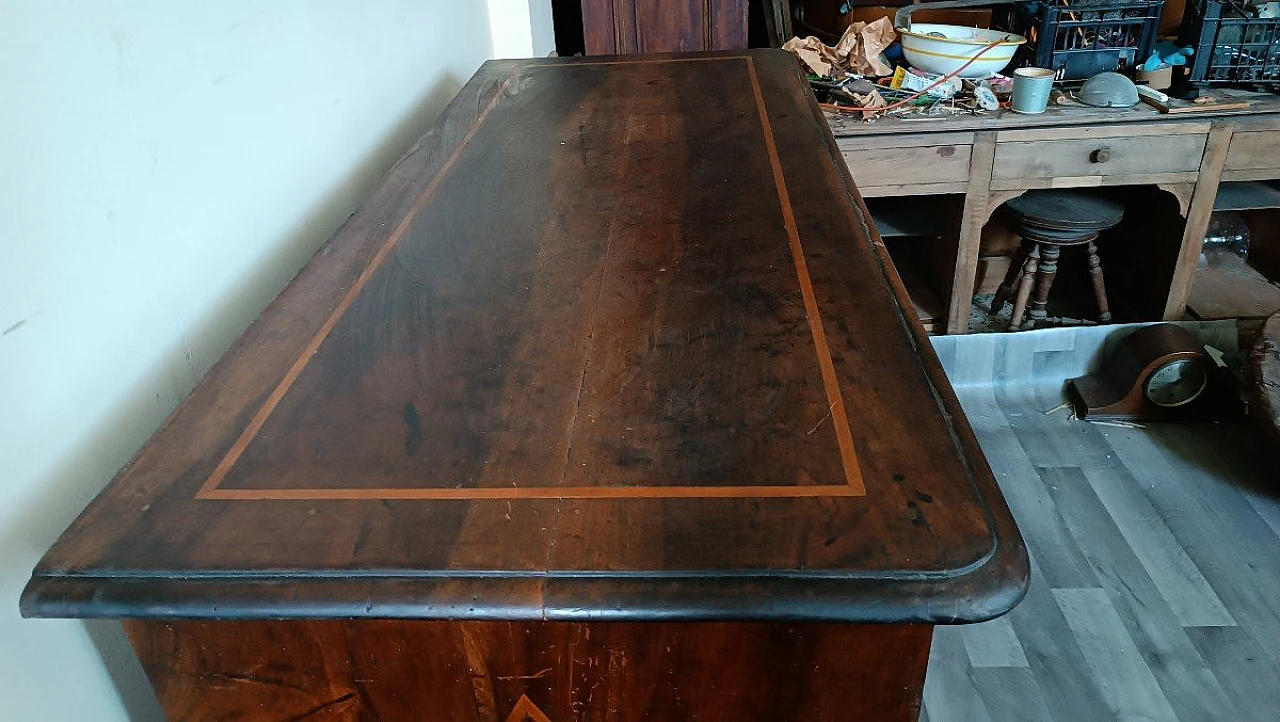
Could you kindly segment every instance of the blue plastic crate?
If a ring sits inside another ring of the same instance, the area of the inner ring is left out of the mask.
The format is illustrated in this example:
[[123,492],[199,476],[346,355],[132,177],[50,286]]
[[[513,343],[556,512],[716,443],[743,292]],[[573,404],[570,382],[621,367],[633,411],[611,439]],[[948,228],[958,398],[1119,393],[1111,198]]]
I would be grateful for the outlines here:
[[1056,80],[1080,80],[1105,71],[1123,71],[1141,63],[1149,57],[1157,38],[1159,22],[1164,0],[1039,0],[1010,6],[998,15],[997,23],[1002,29],[1017,33],[1028,39],[1015,57],[1014,67],[1040,67],[1054,70]]
[[1280,18],[1254,18],[1249,6],[1225,0],[1189,0],[1184,15],[1180,44],[1194,47],[1196,51],[1191,60],[1190,82],[1198,84],[1280,85],[1280,24]]

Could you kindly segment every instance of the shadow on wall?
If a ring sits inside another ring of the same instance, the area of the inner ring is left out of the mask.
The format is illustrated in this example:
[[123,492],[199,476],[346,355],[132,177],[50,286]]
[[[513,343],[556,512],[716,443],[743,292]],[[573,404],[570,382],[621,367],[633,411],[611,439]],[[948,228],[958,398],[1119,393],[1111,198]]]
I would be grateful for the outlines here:
[[[444,72],[394,128],[339,185],[330,189],[274,248],[267,258],[220,300],[216,308],[192,326],[188,335],[189,347],[218,349],[219,357],[372,192],[388,170],[427,129],[462,86],[462,80]],[[114,474],[128,460],[111,458],[113,448],[140,448],[145,439],[120,439],[133,425],[127,420],[153,415],[158,388],[171,389],[177,379],[192,378],[181,341],[164,353],[165,363],[157,364],[91,434],[78,455],[39,483],[42,495],[32,501],[6,536],[0,538],[4,558],[29,558],[23,551],[33,549],[42,554],[81,511],[85,503],[105,486],[105,478]],[[127,641],[121,623],[113,620],[85,620],[83,624],[132,720],[164,720],[153,691]],[[196,371],[202,377],[217,359],[209,358]],[[184,381],[184,396],[192,389],[191,381]]]

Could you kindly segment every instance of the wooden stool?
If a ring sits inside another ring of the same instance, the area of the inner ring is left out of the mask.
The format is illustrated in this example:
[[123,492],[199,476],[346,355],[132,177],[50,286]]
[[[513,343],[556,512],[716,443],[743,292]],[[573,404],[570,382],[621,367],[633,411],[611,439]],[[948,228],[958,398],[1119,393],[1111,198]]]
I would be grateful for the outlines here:
[[[1013,222],[1015,232],[1023,239],[993,300],[992,313],[997,313],[1012,296],[1014,304],[1010,330],[1029,329],[1047,320],[1046,306],[1049,292],[1055,278],[1060,250],[1065,246],[1086,245],[1088,267],[1099,309],[1098,321],[1105,323],[1111,319],[1101,266],[1095,242],[1102,231],[1118,225],[1123,217],[1123,209],[1119,204],[1084,192],[1052,190],[1034,190],[1005,203],[1003,207]],[[1033,285],[1036,293],[1031,298]]]

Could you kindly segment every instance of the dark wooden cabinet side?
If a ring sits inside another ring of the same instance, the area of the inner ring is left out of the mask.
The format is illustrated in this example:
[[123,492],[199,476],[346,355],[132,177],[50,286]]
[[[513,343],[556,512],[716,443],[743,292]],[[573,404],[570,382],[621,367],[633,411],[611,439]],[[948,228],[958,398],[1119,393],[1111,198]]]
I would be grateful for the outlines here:
[[370,620],[202,621],[129,620],[126,629],[169,719],[193,721],[311,719],[374,720],[477,720],[481,722],[683,720],[700,722],[914,720],[918,715],[932,629],[929,625],[887,625],[752,623],[606,623],[602,624]]
[[747,0],[682,0],[675,2],[656,0],[582,0],[582,18],[586,55],[593,55],[746,49],[748,35]]

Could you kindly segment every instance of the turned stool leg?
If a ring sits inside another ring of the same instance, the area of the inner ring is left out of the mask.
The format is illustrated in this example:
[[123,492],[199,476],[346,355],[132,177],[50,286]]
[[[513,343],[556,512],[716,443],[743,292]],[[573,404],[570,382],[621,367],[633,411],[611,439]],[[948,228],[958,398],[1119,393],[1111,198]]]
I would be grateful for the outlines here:
[[1110,321],[1112,317],[1109,308],[1109,303],[1106,295],[1104,278],[1094,241],[1089,241],[1086,247],[1088,267],[1099,309],[1099,321],[1105,323]]
[[1023,317],[1037,272],[1039,257],[1039,244],[1034,244],[1029,252],[1025,263],[1022,268],[1022,276],[1014,303],[1013,313],[1010,323],[1010,330],[1016,330],[1021,326]]
[[1004,278],[998,288],[991,305],[991,312],[993,316],[999,312],[1005,303],[1011,300],[1015,292],[1018,281],[1022,273],[1022,267],[1026,260],[1028,253],[1028,243],[1023,242],[1016,249]]
[[1045,243],[1040,245],[1040,257],[1034,297],[1029,312],[1032,321],[1044,321],[1047,317],[1046,306],[1050,289],[1055,279],[1058,259],[1060,254],[1060,246],[1053,244]]

